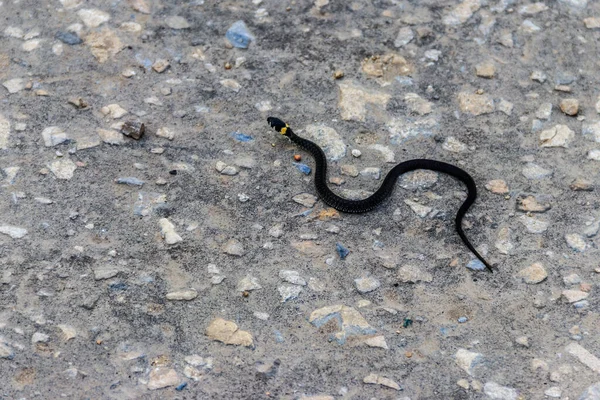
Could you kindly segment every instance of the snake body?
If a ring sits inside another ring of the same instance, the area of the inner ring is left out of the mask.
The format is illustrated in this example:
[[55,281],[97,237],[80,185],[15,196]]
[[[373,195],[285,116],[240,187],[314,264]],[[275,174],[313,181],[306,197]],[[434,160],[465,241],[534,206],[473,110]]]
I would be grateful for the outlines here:
[[330,190],[326,183],[327,173],[327,164],[326,157],[322,149],[314,143],[295,134],[286,123],[276,117],[270,117],[266,120],[274,129],[290,139],[294,143],[312,155],[315,161],[315,186],[318,195],[325,203],[339,211],[349,213],[364,213],[372,210],[378,206],[392,194],[398,178],[405,173],[420,169],[430,170],[447,174],[459,180],[465,184],[468,190],[468,195],[456,214],[455,223],[456,231],[469,250],[492,272],[492,267],[478,252],[467,238],[462,228],[462,221],[464,216],[477,197],[476,185],[472,177],[465,171],[453,165],[436,160],[424,159],[413,159],[398,164],[389,171],[378,190],[373,194],[365,199],[357,200],[346,199],[337,195]]

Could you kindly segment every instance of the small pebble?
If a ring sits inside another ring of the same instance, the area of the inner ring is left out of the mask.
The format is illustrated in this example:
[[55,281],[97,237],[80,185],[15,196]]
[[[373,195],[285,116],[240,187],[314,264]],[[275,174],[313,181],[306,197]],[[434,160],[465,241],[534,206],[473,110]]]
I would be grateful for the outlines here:
[[339,256],[342,260],[346,258],[350,252],[349,250],[339,243],[336,243],[336,250]]
[[579,102],[577,99],[571,98],[567,98],[569,99],[562,99],[559,105],[561,110],[566,114],[570,116],[574,116],[578,114],[579,110]]

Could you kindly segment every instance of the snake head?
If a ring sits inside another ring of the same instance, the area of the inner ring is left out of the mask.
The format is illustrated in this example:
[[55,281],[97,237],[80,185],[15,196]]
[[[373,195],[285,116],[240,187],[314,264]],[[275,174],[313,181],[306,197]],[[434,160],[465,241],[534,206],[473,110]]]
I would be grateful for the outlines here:
[[270,125],[273,128],[278,132],[279,132],[284,135],[286,135],[288,127],[290,127],[286,123],[279,119],[275,117],[269,117],[268,116],[267,121]]

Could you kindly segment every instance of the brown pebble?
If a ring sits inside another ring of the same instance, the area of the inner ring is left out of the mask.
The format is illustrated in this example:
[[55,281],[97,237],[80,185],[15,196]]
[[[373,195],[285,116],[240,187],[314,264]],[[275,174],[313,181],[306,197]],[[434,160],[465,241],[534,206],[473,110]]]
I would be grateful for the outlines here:
[[243,291],[242,294],[243,297],[248,297],[250,293],[249,291]]
[[344,77],[344,72],[340,70],[336,70],[333,75],[334,79],[342,79],[340,78]]
[[138,140],[144,135],[145,131],[145,126],[143,123],[131,121],[127,121],[122,125],[121,132],[124,135],[132,138]]
[[560,103],[560,108],[564,113],[568,115],[573,116],[577,115],[579,111],[579,102],[577,99],[571,98],[567,98],[569,99],[563,99]]
[[298,162],[302,160],[302,159],[301,155],[297,154],[295,155],[294,156],[294,160]]
[[227,70],[230,70],[232,67],[231,63],[227,62],[224,64],[224,68]]
[[405,355],[407,358],[411,358],[413,355],[414,354],[410,351],[406,351],[405,354]]

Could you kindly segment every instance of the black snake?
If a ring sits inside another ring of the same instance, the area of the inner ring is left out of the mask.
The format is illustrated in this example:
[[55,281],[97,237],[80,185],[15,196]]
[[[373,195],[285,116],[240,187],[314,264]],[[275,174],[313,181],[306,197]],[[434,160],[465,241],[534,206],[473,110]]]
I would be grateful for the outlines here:
[[464,243],[475,256],[492,272],[492,267],[477,251],[467,238],[462,228],[462,219],[470,207],[475,202],[477,195],[476,184],[471,176],[465,171],[453,165],[436,160],[422,159],[414,159],[400,163],[390,170],[380,187],[375,193],[365,199],[353,200],[342,198],[331,191],[326,184],[327,164],[325,155],[322,149],[314,143],[296,135],[286,123],[276,117],[270,117],[266,120],[274,129],[290,139],[294,143],[311,154],[315,161],[315,184],[318,195],[325,203],[339,211],[349,213],[363,213],[374,209],[392,194],[398,177],[407,172],[420,169],[430,170],[451,175],[465,184],[468,190],[467,198],[457,212],[455,221],[456,231]]

